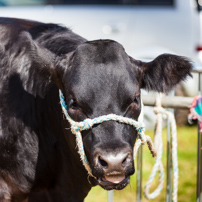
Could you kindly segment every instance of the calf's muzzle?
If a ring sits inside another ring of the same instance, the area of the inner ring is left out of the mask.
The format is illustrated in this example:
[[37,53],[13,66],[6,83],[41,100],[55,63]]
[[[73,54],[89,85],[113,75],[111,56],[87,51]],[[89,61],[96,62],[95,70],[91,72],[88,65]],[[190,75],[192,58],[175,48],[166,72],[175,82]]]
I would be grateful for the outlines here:
[[121,152],[115,155],[108,153],[110,154],[101,154],[95,159],[96,161],[97,166],[104,170],[106,174],[107,173],[113,173],[115,172],[120,173],[124,173],[126,167],[130,164],[131,160],[131,155],[129,153],[125,153]]

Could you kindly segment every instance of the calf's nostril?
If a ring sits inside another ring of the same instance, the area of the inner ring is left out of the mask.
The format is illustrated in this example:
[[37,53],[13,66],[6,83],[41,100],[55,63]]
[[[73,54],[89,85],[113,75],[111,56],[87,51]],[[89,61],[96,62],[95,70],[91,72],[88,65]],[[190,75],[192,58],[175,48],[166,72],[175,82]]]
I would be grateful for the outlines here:
[[127,163],[127,158],[129,157],[126,157],[122,162],[122,166],[125,167]]
[[130,159],[130,155],[128,153],[127,155],[123,160],[121,165],[124,167],[126,167]]
[[100,156],[99,155],[98,160],[99,163],[102,167],[106,168],[108,165],[108,163]]

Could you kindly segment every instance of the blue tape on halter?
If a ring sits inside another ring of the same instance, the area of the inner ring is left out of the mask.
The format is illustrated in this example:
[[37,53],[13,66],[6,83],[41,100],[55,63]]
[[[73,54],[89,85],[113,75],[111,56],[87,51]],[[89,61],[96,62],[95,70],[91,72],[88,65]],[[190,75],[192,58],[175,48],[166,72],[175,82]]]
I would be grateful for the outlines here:
[[66,105],[64,96],[61,90],[59,90],[59,95],[60,93],[59,98],[60,96],[60,102],[63,108],[64,107],[66,109],[65,114],[65,116],[69,117],[69,114],[67,112],[67,105]]

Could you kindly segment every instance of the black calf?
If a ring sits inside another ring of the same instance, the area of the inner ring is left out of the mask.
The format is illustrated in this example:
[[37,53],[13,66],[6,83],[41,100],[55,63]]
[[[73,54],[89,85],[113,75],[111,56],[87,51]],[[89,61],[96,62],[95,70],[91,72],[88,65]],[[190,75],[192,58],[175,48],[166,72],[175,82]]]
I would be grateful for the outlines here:
[[48,202],[83,201],[92,186],[99,185],[106,189],[123,189],[129,182],[130,175],[135,172],[133,160],[133,148],[137,134],[132,126],[111,121],[96,125],[90,130],[82,132],[85,151],[93,173],[96,178],[88,177],[87,173],[80,160],[75,143],[75,137],[71,132],[69,123],[64,119],[59,102],[58,90],[61,89],[65,97],[68,113],[74,121],[81,121],[87,118],[92,118],[113,113],[118,115],[132,118],[137,120],[141,110],[140,97],[140,88],[167,92],[179,82],[188,76],[192,67],[188,60],[182,57],[166,54],[160,56],[148,63],[138,61],[128,56],[121,45],[114,41],[108,40],[87,41],[66,28],[53,24],[47,24],[17,19],[0,18],[0,24],[0,141],[0,202],[16,202],[29,201]]

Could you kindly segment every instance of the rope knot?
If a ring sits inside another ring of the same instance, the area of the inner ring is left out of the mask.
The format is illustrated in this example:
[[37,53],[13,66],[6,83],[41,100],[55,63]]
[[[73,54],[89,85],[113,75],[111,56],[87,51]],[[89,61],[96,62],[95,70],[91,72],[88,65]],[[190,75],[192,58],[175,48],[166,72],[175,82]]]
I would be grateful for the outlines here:
[[139,124],[136,128],[136,129],[138,132],[138,137],[141,141],[141,145],[142,143],[144,145],[147,141],[146,137],[144,133],[145,132],[145,128],[143,123],[139,123]]
[[161,114],[165,113],[165,112],[164,108],[163,108],[159,106],[158,107],[154,107],[153,110],[155,113],[156,114],[161,113]]
[[145,127],[143,123],[139,123],[139,124],[136,128],[137,131],[141,134],[145,132]]
[[86,130],[90,129],[93,125],[93,121],[90,119],[85,119],[84,121],[80,122],[75,122],[71,123],[71,130],[73,134],[76,134],[76,132],[84,130]]
[[167,119],[168,113],[164,108],[160,107],[154,107],[153,112],[154,110],[154,113],[158,115],[158,114],[162,114],[162,118],[165,119]]
[[76,134],[79,130],[80,132],[81,126],[79,123],[75,122],[72,122],[74,123],[71,123],[71,130],[73,134]]
[[93,121],[90,119],[86,119],[81,123],[83,124],[82,129],[83,130],[87,130],[91,128],[92,128],[93,124]]

